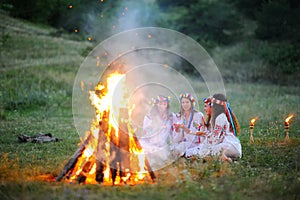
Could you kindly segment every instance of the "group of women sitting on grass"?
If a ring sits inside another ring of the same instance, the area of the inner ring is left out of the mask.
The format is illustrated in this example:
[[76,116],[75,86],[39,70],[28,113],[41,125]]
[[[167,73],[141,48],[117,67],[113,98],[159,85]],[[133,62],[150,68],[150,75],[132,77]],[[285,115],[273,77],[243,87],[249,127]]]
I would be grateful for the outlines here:
[[206,117],[202,112],[195,110],[195,100],[190,93],[184,93],[179,96],[180,104],[180,111],[177,113],[172,113],[170,110],[169,98],[162,95],[160,95],[153,99],[153,106],[150,112],[145,116],[143,126],[143,134],[140,138],[140,142],[144,150],[146,155],[155,159],[166,159],[171,156],[191,158],[191,157],[202,158],[210,156],[217,156],[223,161],[229,162],[242,156],[242,151],[241,144],[237,136],[239,135],[240,129],[236,116],[234,115],[224,94],[216,94],[203,100]]

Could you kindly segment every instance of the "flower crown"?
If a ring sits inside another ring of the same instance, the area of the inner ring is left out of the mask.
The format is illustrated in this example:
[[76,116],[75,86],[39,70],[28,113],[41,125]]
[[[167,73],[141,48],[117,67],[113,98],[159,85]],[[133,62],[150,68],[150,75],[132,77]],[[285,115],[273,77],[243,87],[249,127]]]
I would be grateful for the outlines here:
[[211,106],[212,105],[211,98],[212,97],[207,97],[209,98],[204,98],[203,101],[204,103],[210,105]]
[[160,102],[165,102],[169,103],[170,98],[168,95],[168,97],[161,95],[156,96],[158,97],[152,98],[152,104],[158,104]]
[[195,102],[195,100],[193,96],[189,93],[184,93],[180,94],[179,98],[181,102],[182,98],[186,98],[190,100],[194,106]]
[[213,97],[211,100],[211,103],[214,103],[222,106],[226,105],[227,102],[222,100],[219,100]]
[[224,107],[225,113],[228,120],[230,124],[230,129],[234,134],[236,137],[238,133],[237,131],[235,123],[234,123],[232,110],[228,101],[227,100],[223,101],[225,100],[220,100],[213,97],[211,97],[211,101],[212,105],[215,104],[217,104]]

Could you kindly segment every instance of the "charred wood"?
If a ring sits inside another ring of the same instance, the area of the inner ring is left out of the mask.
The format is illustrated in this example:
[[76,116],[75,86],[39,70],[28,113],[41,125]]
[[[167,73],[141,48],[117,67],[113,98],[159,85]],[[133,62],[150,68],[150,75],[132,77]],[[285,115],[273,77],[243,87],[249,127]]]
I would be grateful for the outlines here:
[[59,175],[56,179],[57,183],[59,181],[68,173],[74,168],[76,164],[78,159],[82,154],[85,149],[88,142],[91,139],[92,135],[93,134],[89,134],[88,136],[75,152],[71,157],[67,164],[64,167]]

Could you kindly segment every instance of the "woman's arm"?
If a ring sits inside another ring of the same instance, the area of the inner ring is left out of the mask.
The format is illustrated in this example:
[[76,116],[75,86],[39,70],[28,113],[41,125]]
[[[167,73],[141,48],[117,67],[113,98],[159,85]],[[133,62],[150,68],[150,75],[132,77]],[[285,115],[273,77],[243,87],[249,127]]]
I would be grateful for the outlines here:
[[213,136],[215,140],[215,142],[219,143],[223,142],[226,132],[227,127],[229,124],[226,116],[223,112],[222,114],[218,115],[215,121],[215,123],[213,131]]

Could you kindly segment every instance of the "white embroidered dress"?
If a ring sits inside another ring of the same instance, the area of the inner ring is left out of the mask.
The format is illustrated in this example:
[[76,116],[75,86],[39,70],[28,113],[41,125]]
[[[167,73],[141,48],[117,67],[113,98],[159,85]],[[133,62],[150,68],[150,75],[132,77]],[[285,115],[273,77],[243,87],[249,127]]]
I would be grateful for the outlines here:
[[[174,153],[175,155],[179,156],[183,156],[187,149],[194,147],[198,145],[202,142],[204,141],[205,137],[199,136],[194,135],[196,134],[189,134],[180,129],[180,132],[175,132],[177,131],[173,130],[173,139],[171,149]],[[185,124],[192,133],[194,133],[199,130],[199,125],[203,127],[204,116],[202,112],[198,112],[194,111],[192,119],[189,119],[188,121],[184,118],[174,114],[173,117],[173,123],[181,124]]]
[[160,169],[158,168],[164,167],[164,163],[168,162],[170,151],[170,143],[172,135],[172,116],[168,117],[168,119],[162,119],[158,116],[145,115],[144,119],[143,126],[144,135],[139,139],[141,146],[142,146],[146,156],[151,165],[153,170]]
[[210,132],[207,132],[207,136],[204,142],[195,147],[188,149],[186,153],[186,157],[195,156],[201,158],[212,155],[212,156],[219,155],[223,152],[227,157],[241,158],[242,154],[242,150],[241,145],[239,140],[229,129],[229,123],[225,114],[223,113],[216,117],[214,129]]

